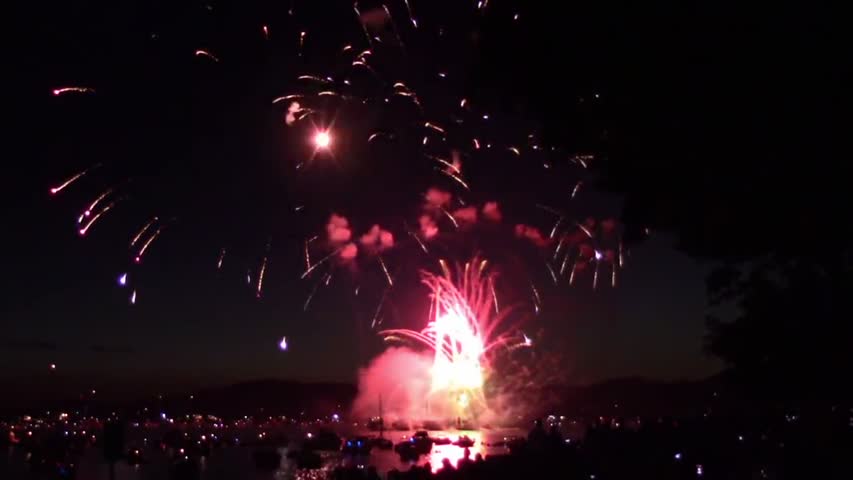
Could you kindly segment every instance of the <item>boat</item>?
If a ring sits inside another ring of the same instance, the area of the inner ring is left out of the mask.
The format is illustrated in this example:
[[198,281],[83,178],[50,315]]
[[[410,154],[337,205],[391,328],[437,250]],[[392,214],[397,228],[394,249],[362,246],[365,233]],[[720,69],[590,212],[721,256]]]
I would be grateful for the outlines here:
[[348,439],[344,444],[342,448],[342,453],[350,455],[369,455],[371,449],[374,445],[373,440],[366,437],[357,437],[352,439]]

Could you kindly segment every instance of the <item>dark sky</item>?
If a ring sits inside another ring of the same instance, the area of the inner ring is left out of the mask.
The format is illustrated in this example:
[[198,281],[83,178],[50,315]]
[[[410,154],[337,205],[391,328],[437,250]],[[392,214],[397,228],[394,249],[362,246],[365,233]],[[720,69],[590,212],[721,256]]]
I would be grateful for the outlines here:
[[[102,2],[59,6],[37,15],[14,57],[22,73],[13,103],[20,107],[18,153],[7,160],[4,223],[0,358],[3,375],[37,386],[46,383],[146,388],[212,384],[266,377],[349,381],[382,344],[369,328],[369,304],[348,300],[341,285],[322,290],[307,313],[301,308],[313,284],[299,281],[302,240],[336,210],[369,224],[411,214],[418,194],[432,183],[397,158],[407,152],[392,150],[377,155],[376,165],[348,165],[358,154],[334,159],[344,167],[317,167],[299,178],[292,165],[308,155],[303,131],[287,129],[270,99],[294,91],[296,75],[334,70],[330,57],[344,45],[366,43],[349,2],[296,2],[290,16],[288,2],[189,3],[179,9],[168,2]],[[758,13],[727,21],[726,8],[701,11],[656,2],[641,9],[618,4],[558,7],[549,2],[492,1],[484,13],[468,2],[411,2],[421,28],[409,26],[402,2],[388,3],[406,49],[375,64],[418,87],[437,116],[463,96],[495,117],[494,137],[523,136],[531,130],[563,151],[596,150],[644,134],[630,161],[638,165],[665,149],[700,150],[714,135],[696,133],[724,122],[719,102],[738,90],[736,79],[750,58],[745,52],[760,50],[771,21],[752,23]],[[543,285],[543,315],[530,319],[529,331],[545,330],[543,347],[563,353],[569,380],[578,383],[635,375],[666,379],[702,377],[717,372],[719,364],[701,352],[705,303],[704,276],[709,268],[674,249],[671,235],[655,233],[633,247],[617,289]],[[486,192],[509,204],[534,195],[567,196],[573,184],[551,187],[560,180],[524,169],[478,173]],[[127,235],[153,212],[168,219],[168,234],[131,278],[140,295],[136,306],[127,305],[128,290],[117,287],[116,276],[127,269]],[[118,185],[124,202],[85,241],[76,235],[74,222],[80,208],[109,185]],[[243,281],[246,268],[256,270],[269,238],[272,242],[269,275],[260,301]],[[47,189],[76,171],[100,162],[105,165],[55,199]],[[619,195],[591,194],[584,208],[619,216]],[[70,85],[92,86],[97,94],[53,97],[50,89]],[[222,245],[236,252],[219,274],[213,267]],[[207,49],[221,59],[217,63],[192,55],[196,49]],[[388,315],[406,319],[406,301],[399,301]],[[337,121],[359,131],[355,116],[341,114]],[[276,349],[282,334],[291,341],[288,353]],[[427,72],[447,71],[447,86]],[[309,204],[305,216],[296,215],[294,206]],[[300,56],[298,31],[308,33]],[[260,26],[269,25],[270,40],[264,40]]]

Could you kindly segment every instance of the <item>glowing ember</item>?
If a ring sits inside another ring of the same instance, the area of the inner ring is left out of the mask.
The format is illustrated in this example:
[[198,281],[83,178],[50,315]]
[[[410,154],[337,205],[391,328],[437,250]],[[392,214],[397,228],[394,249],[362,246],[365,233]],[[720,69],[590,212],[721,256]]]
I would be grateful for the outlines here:
[[315,134],[314,138],[314,142],[317,148],[326,149],[330,146],[331,142],[331,138],[330,134],[326,131],[320,131]]

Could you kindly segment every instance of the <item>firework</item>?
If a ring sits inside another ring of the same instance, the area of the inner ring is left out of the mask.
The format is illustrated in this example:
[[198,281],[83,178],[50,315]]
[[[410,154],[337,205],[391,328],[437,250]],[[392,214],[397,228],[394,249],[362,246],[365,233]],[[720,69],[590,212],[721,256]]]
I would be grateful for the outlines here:
[[431,292],[430,318],[426,327],[420,331],[405,329],[390,329],[379,332],[387,339],[394,337],[410,339],[428,347],[434,354],[431,376],[431,393],[447,395],[458,405],[460,412],[467,411],[472,401],[481,402],[483,398],[482,388],[497,347],[514,347],[532,344],[525,335],[520,341],[517,335],[511,335],[506,323],[508,309],[502,314],[493,314],[492,305],[496,298],[494,294],[494,279],[481,268],[470,268],[470,262],[456,272],[459,279],[455,284],[444,262],[441,266],[445,272],[444,277],[424,272],[423,282]]
[[77,173],[67,179],[57,186],[49,189],[51,195],[55,195],[57,194],[87,174],[92,168],[95,168],[100,165],[95,165],[94,167],[88,168]]
[[70,93],[95,93],[95,90],[93,88],[85,87],[62,87],[51,90],[54,96],[58,96]]
[[202,56],[208,58],[213,61],[218,63],[220,59],[211,53],[205,50],[200,49],[195,51],[195,55],[198,56]]

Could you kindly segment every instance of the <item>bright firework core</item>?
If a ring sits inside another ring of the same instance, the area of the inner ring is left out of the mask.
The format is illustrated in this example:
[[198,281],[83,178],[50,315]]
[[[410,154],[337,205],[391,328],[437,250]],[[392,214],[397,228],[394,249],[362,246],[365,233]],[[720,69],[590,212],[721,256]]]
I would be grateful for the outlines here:
[[314,138],[314,142],[316,147],[321,149],[325,149],[329,147],[331,143],[331,137],[328,131],[320,131],[315,134]]
[[486,262],[480,262],[480,268],[474,267],[479,262],[475,261],[466,264],[458,273],[459,282],[453,283],[449,270],[441,277],[426,273],[423,280],[430,289],[433,303],[428,324],[422,331],[403,329],[387,330],[380,333],[388,339],[408,338],[429,347],[435,353],[430,373],[430,395],[442,395],[452,405],[457,417],[477,416],[477,411],[485,407],[483,388],[486,376],[490,371],[489,353],[496,347],[505,347],[509,350],[519,347],[530,346],[531,342],[523,336],[509,334],[501,327],[505,316],[493,313],[493,280],[490,275],[481,275]]

